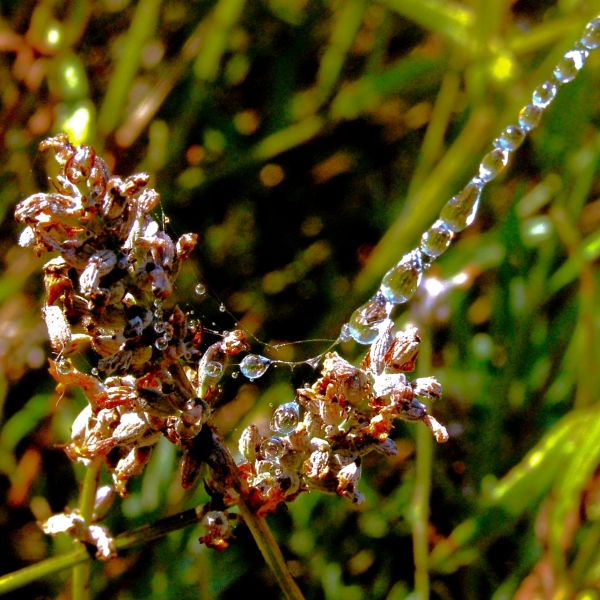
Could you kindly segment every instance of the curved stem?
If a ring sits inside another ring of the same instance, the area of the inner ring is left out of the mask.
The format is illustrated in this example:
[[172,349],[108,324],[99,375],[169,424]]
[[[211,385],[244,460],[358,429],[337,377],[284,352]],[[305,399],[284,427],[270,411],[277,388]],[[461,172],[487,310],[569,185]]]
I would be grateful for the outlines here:
[[[91,523],[95,500],[96,492],[102,463],[100,460],[96,460],[91,463],[86,471],[84,482],[80,498],[79,512],[87,526]],[[83,562],[73,567],[72,582],[72,600],[88,600],[89,596],[89,584],[90,566],[89,562]],[[77,543],[85,550],[85,546],[80,542]]]

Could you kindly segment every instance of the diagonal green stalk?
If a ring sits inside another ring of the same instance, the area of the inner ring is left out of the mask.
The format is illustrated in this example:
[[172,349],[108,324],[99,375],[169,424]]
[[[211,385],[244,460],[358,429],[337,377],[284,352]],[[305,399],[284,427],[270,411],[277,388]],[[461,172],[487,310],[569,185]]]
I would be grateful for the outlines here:
[[303,596],[301,592],[286,566],[284,558],[273,535],[268,526],[265,519],[256,516],[252,513],[244,502],[241,499],[238,503],[238,507],[260,550],[265,560],[271,569],[277,580],[287,600],[302,600]]

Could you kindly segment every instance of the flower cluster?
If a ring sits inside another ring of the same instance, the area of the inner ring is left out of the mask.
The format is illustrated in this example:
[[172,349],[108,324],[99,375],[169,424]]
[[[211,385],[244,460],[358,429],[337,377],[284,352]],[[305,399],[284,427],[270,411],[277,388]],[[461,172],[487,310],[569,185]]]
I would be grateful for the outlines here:
[[328,353],[325,358],[321,376],[312,386],[297,389],[297,401],[283,405],[275,411],[271,425],[272,431],[285,435],[261,437],[256,426],[250,425],[241,436],[239,448],[246,461],[239,467],[249,486],[248,504],[259,514],[271,512],[281,501],[289,501],[303,491],[316,490],[338,494],[360,504],[363,498],[357,487],[361,472],[361,457],[374,450],[387,455],[396,454],[395,444],[389,436],[395,420],[422,421],[430,428],[438,442],[447,442],[448,435],[444,427],[428,414],[426,406],[418,398],[436,399],[441,397],[441,385],[433,378],[422,378],[409,382],[404,373],[414,369],[420,341],[416,328],[412,327],[395,335],[391,333],[392,325],[391,320],[372,345],[360,368],[355,367],[335,353]]
[[[125,179],[110,175],[104,161],[89,146],[73,146],[63,133],[42,142],[40,149],[53,149],[61,170],[53,181],[55,192],[35,194],[19,203],[14,215],[26,225],[19,243],[33,246],[37,254],[54,251],[60,255],[44,265],[46,299],[43,314],[57,360],[50,360],[50,372],[60,386],[77,385],[89,401],[72,426],[72,439],[64,448],[70,459],[80,462],[102,461],[112,474],[115,490],[124,497],[128,480],[141,472],[161,435],[182,449],[182,486],[187,489],[195,483],[203,464],[208,465],[207,488],[213,498],[203,510],[206,533],[200,541],[221,551],[228,545],[234,516],[226,510],[242,500],[258,517],[273,512],[280,503],[293,500],[301,491],[320,490],[361,502],[362,496],[357,489],[361,457],[373,450],[386,454],[395,454],[395,446],[389,435],[395,419],[425,422],[439,442],[448,440],[446,430],[431,416],[419,398],[435,399],[441,397],[441,388],[433,377],[408,382],[405,373],[414,369],[420,341],[415,327],[392,335],[392,320],[386,319],[359,369],[334,353],[326,354],[320,379],[297,391],[297,400],[278,407],[270,425],[276,435],[262,436],[254,424],[244,430],[239,443],[242,461],[236,465],[210,420],[218,384],[230,357],[249,350],[243,330],[226,331],[214,344],[203,343],[202,326],[177,306],[168,308],[162,303],[169,297],[181,262],[189,256],[197,241],[194,234],[184,234],[175,243],[149,215],[160,199],[157,192],[147,187],[149,175],[137,174]],[[66,531],[78,539],[91,539],[103,529],[85,530],[77,513],[69,512],[44,525],[48,533]],[[89,346],[96,355],[96,365],[90,374],[78,370],[66,356]],[[250,376],[267,370],[261,356],[247,355],[239,369]],[[101,557],[112,554],[99,548]]]

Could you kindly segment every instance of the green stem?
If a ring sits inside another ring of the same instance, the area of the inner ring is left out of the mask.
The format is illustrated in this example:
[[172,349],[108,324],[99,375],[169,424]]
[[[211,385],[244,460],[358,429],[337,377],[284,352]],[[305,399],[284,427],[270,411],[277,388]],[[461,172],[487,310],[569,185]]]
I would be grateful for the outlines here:
[[264,518],[257,517],[252,513],[244,502],[240,500],[237,505],[261,552],[265,560],[276,577],[281,589],[288,600],[302,600],[303,596],[287,567],[283,556]]
[[[87,526],[91,523],[95,500],[96,493],[102,462],[99,460],[94,460],[87,469],[80,498],[79,512]],[[72,578],[72,600],[87,600],[89,597],[89,584],[90,566],[89,562],[84,562],[74,566]],[[85,547],[81,542],[77,544],[85,549]]]
[[[79,545],[75,550],[68,554],[62,556],[50,558],[39,563],[0,577],[0,595],[22,587],[39,579],[90,561],[91,557],[83,545]],[[118,551],[130,548],[140,544],[147,543],[198,522],[204,513],[199,509],[191,509],[120,535],[115,538],[115,546]]]
[[[416,479],[413,497],[412,524],[413,546],[415,569],[415,598],[419,600],[427,600],[429,596],[429,504],[431,481],[433,446],[433,439],[429,430],[423,426],[418,426],[416,433]],[[428,372],[431,362],[431,346],[428,331],[422,337],[419,355],[419,375]]]

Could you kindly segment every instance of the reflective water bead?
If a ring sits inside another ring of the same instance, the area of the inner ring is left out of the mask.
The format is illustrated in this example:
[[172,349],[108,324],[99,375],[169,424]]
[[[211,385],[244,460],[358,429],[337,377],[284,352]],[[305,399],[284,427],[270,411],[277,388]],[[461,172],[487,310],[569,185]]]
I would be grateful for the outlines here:
[[282,435],[287,435],[293,431],[294,431],[299,422],[299,405],[295,402],[290,402],[282,405],[277,408],[273,415],[270,425],[271,430]]
[[504,170],[508,163],[509,151],[496,148],[484,156],[479,167],[479,178],[485,182],[489,182],[495,178]]
[[62,375],[67,375],[71,372],[72,368],[70,361],[64,358],[62,358],[57,361],[56,366],[58,373]]
[[508,125],[503,131],[498,138],[495,139],[493,143],[494,147],[502,150],[513,151],[519,148],[526,136],[526,131],[520,127],[513,125]]
[[268,460],[276,460],[282,456],[285,450],[285,445],[283,441],[279,438],[275,437],[271,437],[266,439],[261,443],[260,450],[261,454]]
[[252,380],[259,378],[266,372],[271,362],[268,358],[258,355],[249,354],[241,361],[239,367],[242,374],[249,379]]
[[588,24],[580,40],[581,44],[586,48],[590,50],[597,49],[600,45],[600,17],[597,17]]
[[420,250],[414,250],[404,256],[398,264],[387,272],[382,281],[381,288],[380,288],[383,295],[388,301],[394,304],[400,304],[409,300],[414,294],[420,282],[423,269]]
[[199,296],[202,296],[206,294],[206,288],[204,284],[200,283],[199,283],[195,286],[194,291],[194,293]]
[[537,127],[541,119],[543,109],[533,104],[528,104],[520,110],[518,122],[520,127],[527,132],[528,132]]
[[156,333],[162,333],[165,331],[165,327],[166,323],[162,321],[159,321],[155,323],[153,328]]
[[184,360],[188,361],[192,359],[192,353],[189,351],[185,351],[183,354],[183,356]]
[[223,365],[219,362],[213,361],[209,361],[211,362],[207,362],[204,368],[205,373],[210,377],[217,377],[221,374],[223,369]]
[[386,300],[380,292],[366,303],[354,311],[348,323],[350,336],[359,344],[370,344],[376,339],[379,334],[381,326],[387,321],[393,305]]
[[549,80],[541,84],[537,87],[535,89],[532,96],[532,101],[534,105],[545,109],[553,100],[558,90],[557,85],[553,81]]
[[447,224],[443,220],[438,220],[422,235],[420,247],[423,253],[435,259],[447,250],[454,236],[453,232]]
[[348,323],[345,323],[342,327],[340,333],[339,338],[338,338],[340,342],[345,342],[349,341],[352,337],[350,331],[350,329]]
[[458,233],[473,223],[478,209],[483,184],[477,180],[472,180],[463,190],[453,197],[445,204],[440,213],[440,218],[454,233]]
[[95,367],[91,369],[91,374],[96,377],[99,375],[99,370]]
[[239,375],[239,372],[238,371],[234,371],[231,375],[231,376],[233,379],[237,379]]
[[219,307],[219,311],[221,312],[225,312],[226,311],[226,307],[222,302]]
[[155,347],[160,351],[164,351],[168,346],[168,341],[163,337],[159,337],[155,342]]
[[160,308],[156,308],[153,314],[156,319],[161,319],[163,316],[163,310]]
[[576,76],[579,70],[583,67],[586,57],[582,51],[576,49],[567,52],[554,69],[553,74],[556,80],[561,84],[567,83],[573,80]]

